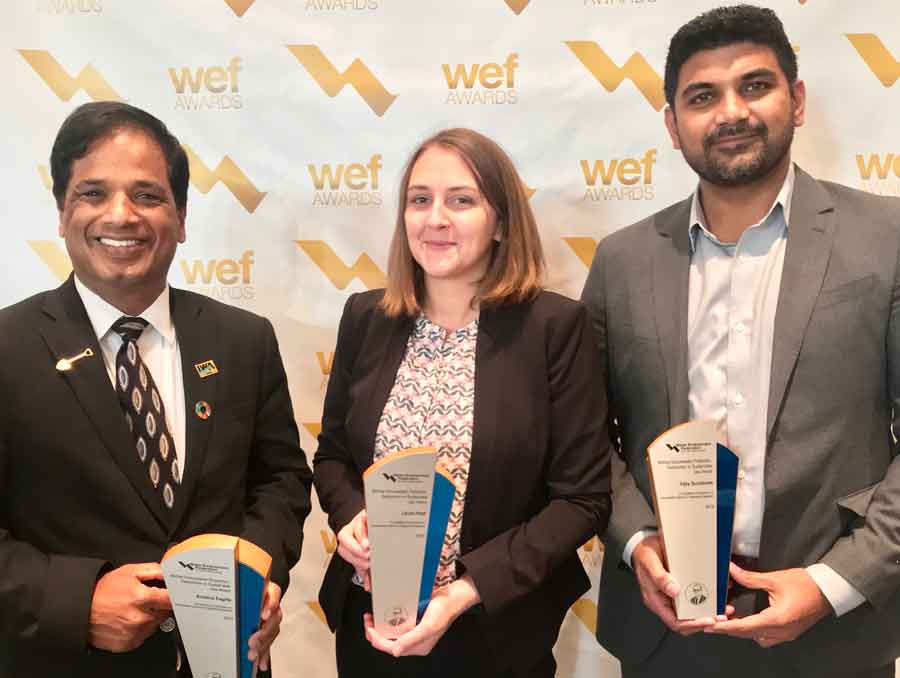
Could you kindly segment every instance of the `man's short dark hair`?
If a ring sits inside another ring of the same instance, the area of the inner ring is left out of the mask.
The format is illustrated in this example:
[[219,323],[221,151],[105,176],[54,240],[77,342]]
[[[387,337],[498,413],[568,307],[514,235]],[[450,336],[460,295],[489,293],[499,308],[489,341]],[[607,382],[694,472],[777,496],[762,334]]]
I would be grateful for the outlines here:
[[688,59],[698,52],[745,42],[768,47],[773,51],[788,82],[793,86],[798,76],[797,56],[786,35],[781,21],[771,9],[743,4],[734,6],[716,8],[699,15],[680,28],[671,39],[665,66],[664,91],[667,102],[674,109],[675,94],[678,86],[680,69]]
[[157,142],[166,160],[168,177],[176,206],[180,211],[186,208],[189,173],[188,159],[177,138],[171,134],[163,122],[149,113],[126,103],[106,101],[83,104],[75,109],[64,121],[53,144],[50,161],[54,195],[59,210],[63,209],[73,163],[87,154],[94,143],[111,135],[118,130],[128,128],[146,133]]

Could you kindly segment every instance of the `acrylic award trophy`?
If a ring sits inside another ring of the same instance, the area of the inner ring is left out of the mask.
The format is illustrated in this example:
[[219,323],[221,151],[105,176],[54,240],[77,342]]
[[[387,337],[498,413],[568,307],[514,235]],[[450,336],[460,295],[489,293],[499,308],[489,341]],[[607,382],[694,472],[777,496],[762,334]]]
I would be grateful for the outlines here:
[[429,602],[456,488],[448,472],[435,464],[436,452],[432,447],[405,450],[385,456],[370,466],[363,474],[371,558],[371,581],[374,623],[377,631],[386,638],[396,638],[414,627]]
[[220,678],[253,678],[256,674],[256,664],[247,658],[249,637],[258,629],[265,590],[271,565],[271,557],[256,545],[237,537],[218,534],[206,534],[193,537],[169,549],[161,562],[167,589],[171,597],[174,613],[192,672],[196,676],[216,676]]
[[718,443],[715,423],[710,420],[688,422],[674,427],[661,435],[648,447],[647,456],[655,508],[668,570],[682,588],[675,601],[677,619],[691,619],[724,614],[726,601],[739,459],[730,449]]

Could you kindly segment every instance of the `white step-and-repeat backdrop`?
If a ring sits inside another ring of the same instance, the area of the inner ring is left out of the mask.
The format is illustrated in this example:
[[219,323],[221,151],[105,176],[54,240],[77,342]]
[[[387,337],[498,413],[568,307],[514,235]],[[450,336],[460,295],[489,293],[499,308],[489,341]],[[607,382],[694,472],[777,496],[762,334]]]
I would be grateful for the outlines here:
[[[0,307],[59,283],[71,270],[57,228],[48,168],[50,146],[61,121],[79,102],[122,99],[160,116],[187,147],[191,162],[187,242],[178,250],[169,281],[270,317],[278,331],[306,453],[312,457],[340,312],[349,293],[382,285],[401,167],[418,141],[445,126],[470,126],[496,139],[510,153],[531,190],[550,266],[550,288],[577,297],[597,239],[688,194],[695,179],[669,141],[662,122],[662,73],[669,36],[684,21],[718,3],[707,0],[15,0],[0,8],[0,80],[6,87],[0,114],[4,150],[0,178],[6,196],[0,225]],[[900,194],[900,9],[895,1],[778,0],[767,3],[779,13],[795,46],[809,93],[807,123],[795,141],[795,159],[813,174],[880,193]],[[334,677],[333,641],[315,601],[318,585],[336,542],[318,508],[307,522],[304,552],[285,603],[286,620],[274,654],[280,676]],[[599,648],[593,638],[596,589],[571,608],[556,650],[561,677],[617,676],[618,664]],[[583,562],[596,581],[602,550],[594,539],[581,549]]]

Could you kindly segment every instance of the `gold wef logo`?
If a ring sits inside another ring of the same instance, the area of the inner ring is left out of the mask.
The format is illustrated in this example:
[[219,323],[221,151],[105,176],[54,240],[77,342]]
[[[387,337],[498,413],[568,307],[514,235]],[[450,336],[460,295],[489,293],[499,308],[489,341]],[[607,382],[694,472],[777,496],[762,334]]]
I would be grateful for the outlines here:
[[64,250],[57,242],[50,240],[44,240],[42,241],[27,241],[27,243],[44,264],[57,279],[61,282],[67,278],[72,270],[71,262],[68,256]]
[[214,170],[210,170],[207,166],[187,145],[183,145],[189,161],[191,183],[204,194],[208,193],[220,180],[248,212],[253,213],[267,193],[258,191],[256,187],[237,165],[226,154]]
[[635,52],[622,67],[617,66],[597,43],[590,41],[566,41],[565,43],[575,55],[609,93],[615,91],[626,78],[631,80],[649,103],[659,112],[665,104],[662,79],[639,52]]
[[504,0],[508,7],[517,15],[521,14],[521,13],[529,4],[531,0]]
[[591,237],[563,237],[562,239],[583,263],[586,267],[590,267],[597,245],[597,241]]
[[38,165],[37,167],[38,173],[44,186],[48,191],[52,191],[53,184],[51,175],[49,169],[46,165]]
[[352,266],[347,266],[328,244],[319,240],[297,240],[297,244],[333,284],[339,290],[345,289],[353,279],[358,279],[369,289],[385,287],[386,276],[365,251],[358,257]]
[[68,101],[80,90],[84,90],[94,101],[107,100],[123,101],[120,97],[92,65],[85,66],[76,77],[72,77],[56,60],[49,52],[42,50],[29,50],[19,49],[19,53],[55,94],[63,101]]
[[225,0],[225,2],[233,11],[238,17],[242,17],[250,7],[254,4],[255,0]]
[[320,422],[316,421],[317,422],[305,422],[302,424],[305,430],[316,440],[322,428]]
[[864,34],[846,34],[850,42],[870,69],[885,87],[891,87],[900,77],[900,64],[882,42],[877,35],[869,33]]
[[398,96],[390,93],[360,59],[355,59],[343,73],[339,72],[316,45],[304,44],[302,45],[287,45],[287,47],[328,96],[334,98],[348,84],[352,86],[377,116],[382,117]]

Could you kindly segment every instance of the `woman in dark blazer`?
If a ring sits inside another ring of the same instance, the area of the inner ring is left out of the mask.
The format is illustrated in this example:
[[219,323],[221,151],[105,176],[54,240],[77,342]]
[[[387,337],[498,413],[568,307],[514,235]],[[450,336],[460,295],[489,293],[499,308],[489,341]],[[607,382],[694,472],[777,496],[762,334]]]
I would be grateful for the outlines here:
[[[554,677],[552,648],[567,610],[590,586],[576,549],[607,525],[609,514],[609,450],[604,378],[590,324],[580,303],[540,289],[545,267],[536,225],[523,184],[507,155],[494,142],[471,130],[451,128],[423,142],[410,159],[402,180],[399,212],[390,252],[387,289],[351,295],[342,314],[314,465],[316,491],[339,541],[320,591],[320,601],[335,637],[340,676]],[[432,599],[419,625],[395,639],[385,638],[374,629],[368,587],[369,552],[362,474],[378,457],[421,444],[436,447],[439,461],[452,472],[457,488]]]

